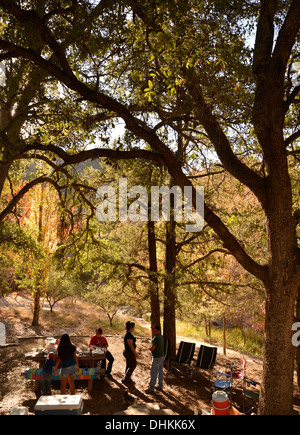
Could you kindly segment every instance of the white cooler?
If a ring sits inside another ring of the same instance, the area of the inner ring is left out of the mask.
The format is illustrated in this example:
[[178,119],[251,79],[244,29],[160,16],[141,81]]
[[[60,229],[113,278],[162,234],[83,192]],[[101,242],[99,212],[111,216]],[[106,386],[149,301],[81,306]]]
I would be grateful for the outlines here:
[[35,406],[35,415],[81,415],[83,408],[83,400],[81,395],[54,395],[50,396],[41,396]]

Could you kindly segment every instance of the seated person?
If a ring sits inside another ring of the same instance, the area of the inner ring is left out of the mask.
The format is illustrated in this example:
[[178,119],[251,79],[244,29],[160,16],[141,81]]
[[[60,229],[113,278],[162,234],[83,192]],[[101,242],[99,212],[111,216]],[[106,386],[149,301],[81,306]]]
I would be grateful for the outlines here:
[[[103,332],[101,328],[100,328],[96,330],[96,335],[93,336],[90,341],[90,346],[100,347],[101,348],[105,348],[106,350],[106,358],[109,362],[108,366],[105,372],[106,377],[107,376],[111,376],[112,366],[113,366],[114,358],[112,355],[108,350],[109,345],[106,339],[103,335]],[[105,369],[106,365],[106,360],[103,360],[100,367]]]

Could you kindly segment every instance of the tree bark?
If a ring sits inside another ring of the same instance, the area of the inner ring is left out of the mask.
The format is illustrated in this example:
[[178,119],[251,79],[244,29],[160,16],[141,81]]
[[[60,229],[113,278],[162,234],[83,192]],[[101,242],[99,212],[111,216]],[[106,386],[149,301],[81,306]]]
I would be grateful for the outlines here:
[[276,282],[272,283],[267,295],[264,349],[263,381],[261,387],[261,394],[259,408],[259,413],[263,415],[289,415],[293,413],[293,386],[294,364],[295,349],[292,344],[292,325],[294,321],[294,304],[296,289],[294,283],[287,283],[285,290],[280,283],[280,278]]
[[[187,85],[195,111],[226,170],[248,187],[255,193],[266,213],[268,224],[269,246],[269,264],[263,266],[251,258],[241,244],[216,214],[206,204],[205,209],[205,220],[216,233],[225,246],[235,257],[244,268],[264,282],[267,294],[264,363],[264,375],[260,405],[260,412],[264,414],[288,414],[292,412],[293,387],[293,350],[291,340],[291,328],[293,321],[294,308],[300,273],[300,261],[297,252],[295,225],[293,221],[292,194],[287,159],[286,146],[283,135],[286,114],[291,100],[285,96],[285,78],[286,70],[299,29],[300,9],[300,0],[291,0],[287,15],[275,41],[275,19],[279,6],[278,0],[263,0],[261,4],[253,62],[253,71],[257,84],[253,114],[254,129],[263,154],[267,175],[263,178],[237,158],[216,117],[205,102],[205,92],[201,92],[200,84],[202,80],[188,80],[192,69],[187,70]],[[90,88],[76,78],[69,64],[61,45],[54,38],[45,21],[31,11],[23,10],[9,0],[0,0],[2,7],[23,23],[29,21],[39,29],[43,40],[53,52],[57,60],[56,64],[45,59],[36,51],[16,45],[9,41],[0,40],[0,47],[9,56],[25,57],[47,71],[71,89],[79,93],[83,98],[117,114],[124,120],[127,128],[151,146],[155,158],[159,155],[168,168],[176,184],[182,187],[192,185],[182,169],[181,164],[171,150],[165,145],[151,128],[146,128],[127,106],[123,105],[104,93]],[[175,316],[175,273],[176,257],[170,229],[167,238],[166,265],[167,277],[165,283],[165,323],[166,331],[174,346]]]
[[284,127],[286,110],[285,95],[285,76],[287,65],[299,28],[300,2],[293,0],[274,47],[275,29],[275,17],[278,7],[278,0],[269,0],[262,3],[254,53],[253,70],[257,85],[253,113],[254,129],[262,150],[266,170],[265,187],[266,197],[262,203],[267,219],[269,262],[269,277],[264,282],[266,290],[266,307],[263,380],[259,408],[260,413],[266,415],[285,415],[293,413],[293,377],[295,349],[292,345],[292,325],[294,321],[295,302],[299,283],[299,263],[296,232],[296,224],[293,214],[293,196],[284,137]]
[[34,294],[33,305],[33,315],[32,326],[35,327],[39,326],[40,310],[40,298],[41,296],[39,290]]
[[149,269],[150,289],[151,315],[151,321],[152,325],[160,324],[160,312],[159,289],[159,285],[157,273],[158,272],[157,261],[156,243],[155,230],[155,223],[150,220],[148,222],[148,238],[149,260],[150,265]]
[[265,282],[266,294],[266,307],[263,382],[259,409],[261,414],[268,415],[288,415],[293,413],[293,380],[295,349],[292,345],[292,326],[294,322],[295,303],[299,284],[299,266],[297,248],[296,227],[293,215],[291,182],[288,173],[286,158],[280,155],[282,149],[279,142],[273,140],[274,157],[277,161],[280,169],[281,178],[277,174],[276,169],[270,160],[268,164],[268,202],[265,210],[267,219],[269,258],[269,281]]
[[[296,349],[296,362],[297,374],[298,390],[298,394],[300,391],[300,345],[298,345],[298,347]],[[300,320],[300,287],[298,290],[298,294],[296,304],[296,319],[298,323]]]
[[176,282],[176,223],[173,216],[167,225],[166,248],[166,275],[164,285],[164,335],[165,339],[170,340],[170,354],[175,356],[176,352]]
[[226,315],[224,312],[223,317],[223,355],[226,355],[227,353],[226,336]]

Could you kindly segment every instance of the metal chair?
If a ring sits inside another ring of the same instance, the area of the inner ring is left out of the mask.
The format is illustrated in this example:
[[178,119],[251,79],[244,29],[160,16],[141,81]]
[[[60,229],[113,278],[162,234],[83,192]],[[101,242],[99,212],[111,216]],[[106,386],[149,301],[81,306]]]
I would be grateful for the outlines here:
[[227,392],[229,397],[232,398],[233,375],[233,365],[231,365],[230,373],[229,375],[222,371],[217,371],[215,380],[213,381],[213,385],[211,389],[211,393],[213,394],[213,392],[220,390]]
[[244,376],[243,383],[243,393],[242,391],[243,399],[243,413],[247,415],[254,413],[258,414],[257,413],[258,409],[258,405],[260,394],[260,383],[257,382],[246,378]]
[[[246,359],[243,357],[241,366],[238,366],[234,364],[232,366],[232,375],[234,387],[237,387],[243,380],[246,375]],[[229,363],[226,365],[230,368],[224,372],[228,375],[230,375],[230,370],[231,364]]]
[[197,359],[193,358],[193,360],[195,363],[191,368],[191,377],[193,376],[194,372],[195,369],[206,370],[210,371],[212,377],[212,371],[214,368],[216,360],[217,352],[217,347],[207,346],[201,345],[199,351]]
[[195,343],[184,342],[182,341],[181,340],[180,345],[176,356],[175,363],[175,364],[182,365],[186,365],[187,367],[187,371],[189,374],[190,370],[191,362],[192,362],[195,351],[195,347],[196,347]]
[[193,359],[195,361],[196,361],[195,367],[206,370],[213,370],[216,361],[217,351],[217,347],[214,347],[201,345],[198,356],[197,360]]

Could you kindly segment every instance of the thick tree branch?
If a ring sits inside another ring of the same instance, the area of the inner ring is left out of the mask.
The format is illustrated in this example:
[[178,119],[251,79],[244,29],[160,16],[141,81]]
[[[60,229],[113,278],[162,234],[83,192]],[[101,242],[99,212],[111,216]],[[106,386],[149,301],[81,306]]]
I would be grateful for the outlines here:
[[34,187],[39,184],[48,183],[55,184],[57,187],[57,185],[54,180],[44,175],[28,183],[14,196],[13,197],[6,208],[0,213],[0,222],[4,222],[3,221],[13,210],[19,202],[24,196],[27,193]]
[[150,161],[156,164],[159,164],[165,166],[166,164],[164,160],[161,155],[148,151],[139,149],[135,149],[128,151],[121,151],[106,149],[96,148],[84,151],[74,154],[69,154],[61,148],[57,146],[53,145],[48,145],[46,146],[39,143],[35,143],[32,145],[30,145],[24,148],[24,152],[35,151],[42,151],[54,153],[56,155],[63,161],[61,168],[68,165],[72,165],[80,163],[91,159],[102,158],[110,159],[115,160],[127,160],[142,159]]
[[195,111],[218,155],[224,168],[233,176],[251,189],[263,205],[266,203],[265,191],[265,182],[263,178],[238,159],[232,149],[229,141],[222,129],[218,121],[206,103],[199,82],[196,77],[192,77],[192,74],[187,71],[187,85],[191,96],[196,102],[195,107]]
[[221,253],[226,255],[230,255],[232,254],[228,251],[224,249],[217,248],[209,252],[200,258],[199,258],[191,263],[185,266],[184,265],[184,269],[188,269],[192,267],[201,262],[212,255],[216,253]]
[[298,95],[299,97],[300,91],[300,86],[296,86],[288,97],[284,105],[285,105],[285,112],[287,113],[291,105],[297,102],[299,105],[299,99],[297,100]]
[[265,74],[264,73],[269,64],[271,60],[274,38],[274,20],[278,5],[278,0],[261,0],[261,7],[260,16],[257,28],[255,47],[254,51],[253,66],[253,71],[255,75]]
[[279,33],[276,44],[273,54],[271,63],[271,67],[276,74],[281,73],[282,80],[283,80],[287,65],[290,58],[291,52],[296,40],[300,27],[300,4],[299,0],[293,0],[291,5],[289,9],[284,23]]
[[[286,147],[287,147],[293,143],[295,141],[300,138],[300,131],[298,131],[296,132],[286,139],[285,142]],[[291,153],[292,155],[292,152]]]
[[[33,50],[21,47],[4,40],[0,38],[0,49],[11,52],[14,52],[16,57],[22,57],[29,60],[55,77],[63,83],[69,88],[76,92],[85,99],[115,113],[124,120],[128,129],[138,137],[150,145],[156,156],[159,155],[168,168],[170,174],[176,183],[182,188],[193,185],[183,171],[180,163],[174,154],[162,141],[151,128],[148,127],[133,115],[127,107],[111,97],[99,91],[97,92],[78,80],[70,70],[69,65],[64,71],[65,57],[61,54],[60,47],[52,41],[49,41],[53,50],[57,51],[55,54],[61,64],[61,68],[51,62],[46,60]],[[216,142],[223,159],[226,160],[226,164],[239,177],[245,181],[245,184],[250,185],[262,202],[264,200],[262,191],[263,181],[257,174],[248,168],[241,162],[237,158],[233,153],[228,142],[222,131],[214,119],[210,120],[207,112],[204,121],[213,141]],[[205,206],[205,220],[211,226],[222,241],[225,248],[230,250],[244,268],[259,278],[266,282],[268,278],[268,268],[260,265],[253,260],[245,251],[238,241],[221,220],[213,212],[206,204]],[[9,11],[8,0],[0,0],[0,5],[6,4]],[[64,155],[68,159],[70,163],[75,161],[77,157],[68,157]],[[196,207],[196,200],[197,194],[194,188],[194,206]],[[42,36],[47,40],[49,36],[46,31]],[[88,154],[80,155],[88,158]],[[212,131],[217,127],[217,132]],[[26,20],[23,15],[22,20]],[[230,153],[228,157],[227,152]]]
[[218,216],[205,204],[205,220],[209,225],[215,231],[219,238],[223,243],[223,247],[227,250],[231,252],[240,264],[249,272],[265,283],[267,283],[269,278],[268,272],[269,270],[268,266],[263,266],[254,261],[246,252],[235,237],[231,233]]

